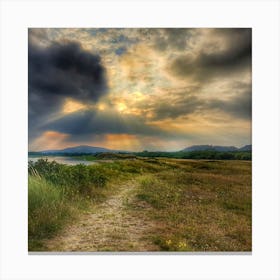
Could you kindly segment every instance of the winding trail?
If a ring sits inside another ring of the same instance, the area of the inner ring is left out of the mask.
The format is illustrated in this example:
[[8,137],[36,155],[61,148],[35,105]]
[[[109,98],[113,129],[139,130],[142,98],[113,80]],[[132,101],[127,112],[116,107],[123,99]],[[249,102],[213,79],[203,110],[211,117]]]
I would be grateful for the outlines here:
[[134,202],[133,190],[135,187],[135,182],[131,181],[121,186],[117,194],[109,198],[103,203],[93,207],[87,214],[83,214],[76,223],[67,227],[57,236],[45,242],[47,250],[45,251],[82,252],[111,251],[128,251],[132,252],[151,251],[158,251],[158,247],[148,238],[154,226],[153,222],[145,214],[148,205],[137,203],[137,211],[129,209],[128,203]]

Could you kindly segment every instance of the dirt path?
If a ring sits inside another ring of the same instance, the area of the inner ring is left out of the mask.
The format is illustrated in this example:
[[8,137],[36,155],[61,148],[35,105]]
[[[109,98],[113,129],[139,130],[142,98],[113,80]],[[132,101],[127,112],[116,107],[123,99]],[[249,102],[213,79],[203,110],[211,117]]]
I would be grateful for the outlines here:
[[127,208],[127,203],[133,201],[133,190],[135,186],[134,181],[121,186],[119,192],[100,205],[93,207],[88,214],[84,214],[75,224],[67,227],[56,237],[46,242],[47,251],[62,251],[67,252],[74,251],[85,252],[108,251],[157,251],[158,247],[147,238],[154,225],[151,220],[149,220],[145,214],[146,205],[138,205],[139,211],[132,211]]

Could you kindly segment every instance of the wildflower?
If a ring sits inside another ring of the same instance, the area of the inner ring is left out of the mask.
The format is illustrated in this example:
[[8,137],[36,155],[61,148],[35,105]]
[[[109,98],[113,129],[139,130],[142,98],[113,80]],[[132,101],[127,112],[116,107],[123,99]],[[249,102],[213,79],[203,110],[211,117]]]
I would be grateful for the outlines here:
[[167,246],[168,245],[171,245],[172,241],[170,239],[166,241]]
[[179,241],[178,247],[181,248],[185,248],[186,247],[186,243],[181,241],[180,243]]

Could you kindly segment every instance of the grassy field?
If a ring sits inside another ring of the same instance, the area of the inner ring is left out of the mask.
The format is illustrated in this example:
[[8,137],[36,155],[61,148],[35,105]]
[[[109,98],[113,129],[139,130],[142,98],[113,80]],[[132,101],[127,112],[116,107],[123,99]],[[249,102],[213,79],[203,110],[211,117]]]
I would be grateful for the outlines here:
[[174,251],[251,251],[251,165],[249,162],[219,161],[189,161],[169,160],[164,163],[170,167],[155,174],[146,174],[138,177],[139,185],[135,194],[138,200],[143,200],[153,207],[147,212],[151,217],[157,221],[158,227],[153,237],[155,243],[159,245],[161,250]]
[[[28,211],[29,219],[29,251],[44,250],[44,241],[60,234],[61,230],[67,225],[76,223],[85,211],[91,211],[92,207],[101,204],[120,192],[119,186],[125,184],[130,188],[121,202],[122,206],[123,216],[130,215],[137,218],[141,222],[141,218],[147,217],[152,225],[146,232],[144,238],[156,246],[146,250],[179,251],[251,251],[251,216],[252,203],[251,193],[251,161],[190,160],[163,158],[139,158],[131,159],[112,160],[89,166],[80,165],[74,166],[69,166],[41,161],[29,165],[29,207]],[[123,247],[119,250],[137,250],[137,246],[129,248]],[[109,222],[104,220],[104,227]],[[112,250],[118,251],[116,246]],[[128,225],[126,232],[130,230]]]

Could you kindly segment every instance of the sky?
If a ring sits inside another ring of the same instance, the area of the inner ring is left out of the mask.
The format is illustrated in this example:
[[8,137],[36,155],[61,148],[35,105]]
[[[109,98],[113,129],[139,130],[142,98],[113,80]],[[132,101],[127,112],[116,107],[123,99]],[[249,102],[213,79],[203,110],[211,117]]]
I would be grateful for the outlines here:
[[38,151],[52,149],[59,149],[81,145],[88,145],[120,150],[138,151],[147,150],[176,151],[192,145],[210,144],[240,147],[251,143],[252,80],[251,53],[251,29],[243,28],[222,28],[218,29],[202,28],[138,28],[111,29],[105,28],[62,29],[54,28],[30,28],[28,34],[28,117],[29,151]]

